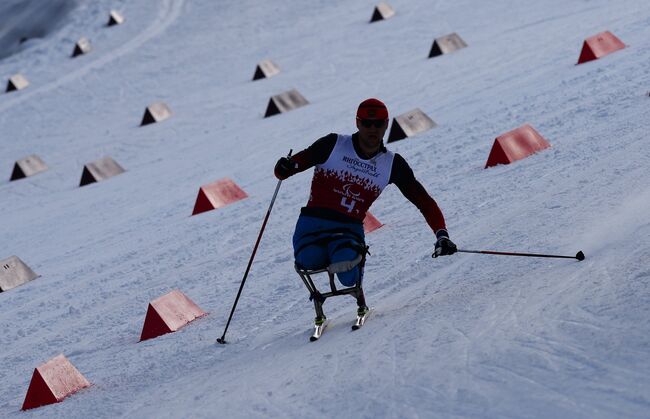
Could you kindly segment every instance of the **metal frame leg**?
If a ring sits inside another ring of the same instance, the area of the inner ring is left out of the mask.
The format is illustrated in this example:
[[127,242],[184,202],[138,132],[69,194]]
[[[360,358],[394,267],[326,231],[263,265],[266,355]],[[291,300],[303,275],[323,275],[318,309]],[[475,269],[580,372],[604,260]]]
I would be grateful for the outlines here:
[[310,300],[313,300],[316,314],[316,322],[322,321],[326,318],[323,311],[322,307],[326,297],[321,294],[316,287],[311,277],[311,274],[325,271],[327,270],[314,271],[302,270],[295,266],[297,272],[303,281],[308,290],[310,294]]
[[[358,307],[366,307],[366,303],[361,280],[353,287],[340,289],[337,289],[334,278],[335,274],[330,272],[326,269],[314,270],[303,270],[296,266],[295,269],[310,293],[310,300],[314,300],[314,306],[316,314],[316,323],[324,321],[326,317],[323,310],[323,305],[326,299],[333,296],[342,295],[352,295],[357,301]],[[317,289],[310,275],[327,272],[331,291],[330,292],[322,293]],[[360,264],[361,269],[363,269],[363,260]]]

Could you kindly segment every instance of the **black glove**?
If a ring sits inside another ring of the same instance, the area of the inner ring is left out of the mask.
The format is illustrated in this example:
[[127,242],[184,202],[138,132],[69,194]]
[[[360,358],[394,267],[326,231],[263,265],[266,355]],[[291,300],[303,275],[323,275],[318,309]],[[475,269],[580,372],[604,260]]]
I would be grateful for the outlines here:
[[293,170],[295,166],[293,162],[287,157],[281,157],[277,162],[274,169],[274,173],[277,179],[283,180],[287,178],[293,174]]
[[440,229],[442,230],[437,231],[436,235],[438,238],[436,243],[434,252],[432,255],[433,258],[436,258],[440,256],[451,255],[457,252],[457,246],[449,239],[448,234],[446,230]]

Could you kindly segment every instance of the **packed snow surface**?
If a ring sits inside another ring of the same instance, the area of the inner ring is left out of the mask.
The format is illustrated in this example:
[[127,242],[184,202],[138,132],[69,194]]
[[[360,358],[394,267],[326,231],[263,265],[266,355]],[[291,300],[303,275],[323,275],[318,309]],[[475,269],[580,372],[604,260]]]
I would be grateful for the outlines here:
[[77,0],[50,0],[46,1],[38,0],[3,0],[0,4],[0,59],[4,58],[29,46],[24,44],[35,38],[43,38],[56,29],[63,22],[64,24],[68,14],[77,4]]
[[[650,10],[647,0],[439,0],[393,0],[394,18],[369,25],[375,2],[368,0],[299,1],[127,0],[59,1],[60,7],[42,8],[13,0],[2,7],[2,32],[17,18],[44,27],[58,19],[54,28],[0,61],[1,82],[20,72],[31,82],[27,89],[0,95],[0,215],[0,260],[16,254],[41,277],[0,295],[0,417],[170,417],[344,417],[643,418],[650,412],[650,96]],[[438,123],[436,128],[387,147],[403,156],[444,212],[452,239],[462,248],[574,255],[584,250],[586,261],[460,254],[432,260],[434,236],[417,209],[390,185],[370,210],[385,226],[366,237],[371,249],[363,287],[375,314],[360,331],[350,332],[357,306],[349,296],[328,300],[324,310],[333,323],[319,342],[309,343],[314,311],[306,290],[293,269],[291,238],[300,207],[307,202],[311,171],[283,181],[227,337],[228,345],[218,344],[277,182],[272,173],[276,159],[294,149],[294,153],[330,132],[353,133],[357,103],[371,96],[384,100],[393,117],[418,107]],[[93,385],[57,404],[20,412],[33,369],[62,352]],[[209,314],[175,333],[138,343],[148,302],[178,288]],[[553,147],[516,163],[483,169],[495,136],[529,122]],[[249,198],[218,210],[190,216],[200,186],[228,176],[248,193]],[[626,48],[586,64],[576,65],[584,39],[608,29],[626,44]],[[109,155],[127,171],[120,176],[79,188],[83,165]],[[311,104],[286,114],[262,118],[270,96],[296,88]],[[50,170],[26,179],[8,182],[15,161],[32,154],[40,155]],[[457,32],[469,47],[427,60],[434,38]],[[163,123],[139,127],[145,107],[160,100],[168,104],[174,115]],[[277,63],[282,73],[265,80],[251,82],[256,64],[265,58]],[[70,59],[75,41],[86,36],[94,46],[90,54]],[[106,27],[109,10],[120,10],[126,18],[124,25]]]

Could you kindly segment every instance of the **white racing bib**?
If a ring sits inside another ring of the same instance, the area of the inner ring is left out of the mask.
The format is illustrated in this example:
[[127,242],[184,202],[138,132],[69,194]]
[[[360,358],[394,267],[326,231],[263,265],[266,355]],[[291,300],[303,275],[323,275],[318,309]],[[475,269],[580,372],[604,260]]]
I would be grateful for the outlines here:
[[312,181],[310,197],[307,207],[328,208],[360,220],[363,220],[369,208],[389,183],[394,155],[391,151],[381,152],[372,158],[367,160],[360,158],[355,151],[351,135],[338,135],[336,143],[327,161],[321,165],[316,165]]

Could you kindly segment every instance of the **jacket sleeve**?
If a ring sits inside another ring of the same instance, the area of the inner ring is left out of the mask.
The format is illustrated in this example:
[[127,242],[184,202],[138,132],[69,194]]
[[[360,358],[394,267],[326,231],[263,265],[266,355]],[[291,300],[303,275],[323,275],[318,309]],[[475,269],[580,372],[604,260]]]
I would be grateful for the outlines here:
[[318,164],[321,164],[326,162],[335,146],[338,136],[337,134],[332,133],[319,139],[307,148],[297,153],[290,158],[292,166],[289,176],[293,175],[306,170]]
[[421,183],[415,177],[412,170],[406,161],[399,154],[395,154],[391,173],[390,182],[395,184],[406,198],[416,206],[423,215],[426,221],[437,237],[443,236],[448,236],[444,217],[442,212],[434,199],[428,193]]

